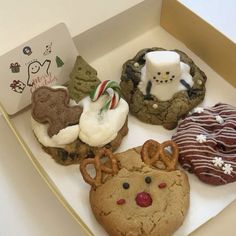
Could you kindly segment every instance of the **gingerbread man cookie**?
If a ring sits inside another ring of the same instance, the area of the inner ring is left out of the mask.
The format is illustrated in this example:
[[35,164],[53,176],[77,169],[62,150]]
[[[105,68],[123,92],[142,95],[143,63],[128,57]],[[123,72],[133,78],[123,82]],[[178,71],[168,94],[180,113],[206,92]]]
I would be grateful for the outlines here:
[[43,86],[34,91],[32,98],[32,117],[40,123],[49,123],[48,131],[48,135],[51,137],[56,134],[61,130],[68,126],[73,125],[79,123],[79,119],[83,109],[79,106],[72,106],[74,107],[69,106],[69,101],[70,99],[68,93],[65,89],[54,89],[44,86]]
[[[181,225],[185,217],[189,204],[189,185],[187,177],[185,173],[176,169],[176,164],[178,157],[178,150],[174,142],[166,142],[162,144],[152,140],[148,140],[141,148],[134,148],[122,153],[114,155],[111,151],[104,149],[97,154],[94,159],[85,159],[81,164],[80,169],[85,181],[92,186],[90,193],[90,202],[92,210],[97,220],[111,236],[132,235],[141,236],[163,236],[172,235]],[[96,173],[94,179],[87,171],[87,165],[94,165]],[[103,164],[100,159],[105,156],[108,157],[108,161]],[[157,166],[163,166],[162,170]],[[166,151],[171,148],[171,151]]]

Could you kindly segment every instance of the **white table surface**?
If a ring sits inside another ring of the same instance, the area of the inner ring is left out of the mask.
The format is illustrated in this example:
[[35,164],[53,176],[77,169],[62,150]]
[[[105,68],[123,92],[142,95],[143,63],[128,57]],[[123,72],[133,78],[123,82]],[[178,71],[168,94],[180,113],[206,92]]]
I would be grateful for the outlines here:
[[86,235],[82,231],[80,227],[59,202],[37,172],[31,163],[3,118],[3,116],[0,116],[0,236],[55,236],[82,236]]
[[[51,192],[34,168],[11,132],[3,118],[0,115],[0,236],[38,236],[62,236],[66,235],[71,236],[75,235],[84,236],[79,226],[67,212]],[[59,22],[66,22],[73,36],[74,36],[138,3],[142,0],[121,0],[117,1],[107,0],[78,0],[68,1],[62,0],[58,1],[54,0],[50,1],[42,0],[38,2],[36,1],[23,0],[18,2],[14,1],[6,1],[0,0],[1,5],[0,12],[0,56],[4,53],[37,34]],[[216,14],[219,9],[219,1],[215,0],[215,4],[211,4],[211,12],[216,15],[215,19],[224,19],[221,17],[227,17],[227,11],[223,14]],[[226,21],[220,20],[216,26],[225,28]],[[193,5],[199,10],[197,1],[193,1]],[[224,1],[224,6],[228,9],[226,5],[231,4],[230,1]],[[89,14],[87,15],[88,9],[90,9]],[[73,1],[75,5],[69,3]]]

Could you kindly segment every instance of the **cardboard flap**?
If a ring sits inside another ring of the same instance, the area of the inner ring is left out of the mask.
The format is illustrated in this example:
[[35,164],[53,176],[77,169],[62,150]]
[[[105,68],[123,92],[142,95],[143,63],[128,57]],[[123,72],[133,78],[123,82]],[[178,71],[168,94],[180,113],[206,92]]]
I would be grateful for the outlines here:
[[31,93],[37,88],[44,85],[49,86],[57,84],[63,84],[69,79],[69,75],[74,65],[78,53],[68,30],[64,23],[60,23],[52,28],[28,41],[16,48],[0,57],[0,73],[1,77],[0,82],[0,101],[10,116],[20,111],[31,103]]

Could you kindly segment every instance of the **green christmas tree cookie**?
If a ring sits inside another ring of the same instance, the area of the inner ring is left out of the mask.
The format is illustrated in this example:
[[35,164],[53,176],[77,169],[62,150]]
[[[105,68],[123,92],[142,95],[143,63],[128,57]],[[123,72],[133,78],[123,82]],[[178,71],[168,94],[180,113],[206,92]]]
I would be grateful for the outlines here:
[[97,75],[97,71],[93,68],[80,56],[78,56],[75,63],[74,67],[70,75],[70,79],[68,88],[69,90],[69,94],[71,98],[78,102],[88,95],[90,95],[91,91],[95,89],[97,85],[99,85],[101,81],[98,79]]

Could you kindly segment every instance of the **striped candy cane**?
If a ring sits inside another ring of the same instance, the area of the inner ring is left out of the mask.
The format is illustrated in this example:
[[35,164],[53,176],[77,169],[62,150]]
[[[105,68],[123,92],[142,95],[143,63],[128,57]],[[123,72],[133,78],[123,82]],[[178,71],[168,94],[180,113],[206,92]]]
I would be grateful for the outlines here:
[[109,98],[105,103],[102,108],[101,111],[106,111],[110,109],[114,109],[118,105],[120,98],[120,88],[117,82],[109,80],[104,80],[106,81],[101,82],[94,91],[93,90],[90,96],[91,100],[94,101],[98,100],[99,97],[106,93],[110,94],[109,95]]

